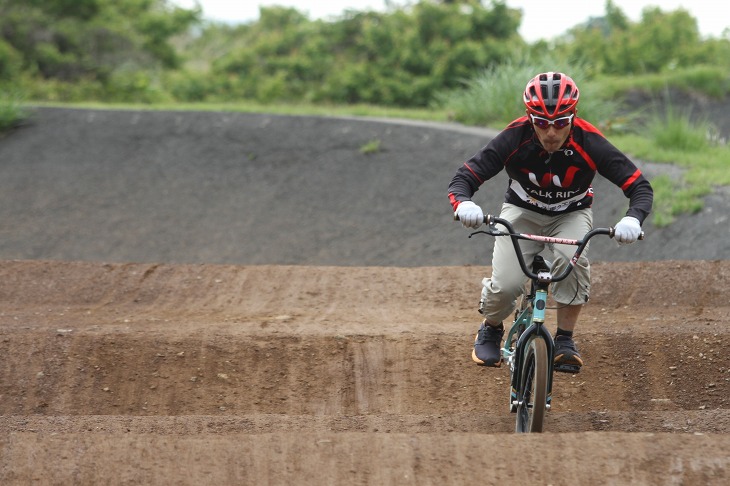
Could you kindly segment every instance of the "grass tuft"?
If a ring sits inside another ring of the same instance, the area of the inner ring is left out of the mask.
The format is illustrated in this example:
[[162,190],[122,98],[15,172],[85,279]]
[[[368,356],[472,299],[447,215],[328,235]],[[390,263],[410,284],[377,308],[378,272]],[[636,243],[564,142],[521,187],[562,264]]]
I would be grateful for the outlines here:
[[0,133],[7,131],[21,124],[28,116],[28,110],[23,104],[22,96],[16,93],[10,92],[0,93]]

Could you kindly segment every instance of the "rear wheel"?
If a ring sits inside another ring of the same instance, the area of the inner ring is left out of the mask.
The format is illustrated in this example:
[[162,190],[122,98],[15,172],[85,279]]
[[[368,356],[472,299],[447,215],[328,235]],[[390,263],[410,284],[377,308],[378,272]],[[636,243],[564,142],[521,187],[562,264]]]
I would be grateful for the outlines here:
[[525,349],[519,385],[516,427],[516,432],[520,433],[537,432],[542,432],[544,419],[546,411],[546,407],[549,372],[547,346],[544,339],[537,335],[529,341]]

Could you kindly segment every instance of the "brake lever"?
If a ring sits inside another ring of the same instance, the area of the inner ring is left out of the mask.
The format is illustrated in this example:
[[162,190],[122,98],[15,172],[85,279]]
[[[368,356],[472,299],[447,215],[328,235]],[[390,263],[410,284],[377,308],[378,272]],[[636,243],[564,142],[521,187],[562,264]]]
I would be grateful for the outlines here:
[[496,228],[496,225],[492,224],[494,225],[490,225],[486,231],[486,233],[492,236],[504,236],[509,234],[507,233],[506,233]]
[[492,236],[505,236],[509,234],[501,231],[496,228],[496,224],[493,223],[488,225],[488,230],[482,230],[476,231],[470,234],[469,238],[477,234],[484,234]]

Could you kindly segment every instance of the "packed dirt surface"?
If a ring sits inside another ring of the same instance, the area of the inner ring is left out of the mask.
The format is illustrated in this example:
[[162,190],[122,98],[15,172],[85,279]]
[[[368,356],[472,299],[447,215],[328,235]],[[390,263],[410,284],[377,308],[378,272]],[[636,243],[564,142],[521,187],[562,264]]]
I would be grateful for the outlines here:
[[[508,406],[509,370],[479,368],[470,361],[471,344],[479,322],[476,310],[481,278],[490,272],[486,238],[477,241],[449,219],[445,188],[460,158],[486,141],[484,131],[352,120],[306,119],[257,115],[109,112],[45,109],[28,125],[0,140],[0,210],[3,220],[0,248],[0,484],[394,484],[645,484],[724,485],[730,483],[730,326],[727,192],[717,190],[699,215],[682,221],[704,226],[657,229],[648,224],[645,242],[620,248],[610,242],[592,247],[593,291],[575,336],[586,363],[580,374],[557,374],[544,434],[517,436]],[[596,208],[596,224],[614,224],[622,210],[607,197],[603,209]],[[359,147],[377,137],[385,148],[369,158]]]

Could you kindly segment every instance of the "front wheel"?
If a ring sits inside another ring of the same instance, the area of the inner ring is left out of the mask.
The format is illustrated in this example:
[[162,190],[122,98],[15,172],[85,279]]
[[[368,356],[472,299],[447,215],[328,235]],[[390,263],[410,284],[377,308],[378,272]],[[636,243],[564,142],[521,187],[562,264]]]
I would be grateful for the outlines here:
[[541,336],[535,336],[526,344],[522,364],[519,384],[516,426],[516,432],[520,433],[537,432],[542,432],[546,408],[549,377],[549,366],[547,348],[545,341]]

